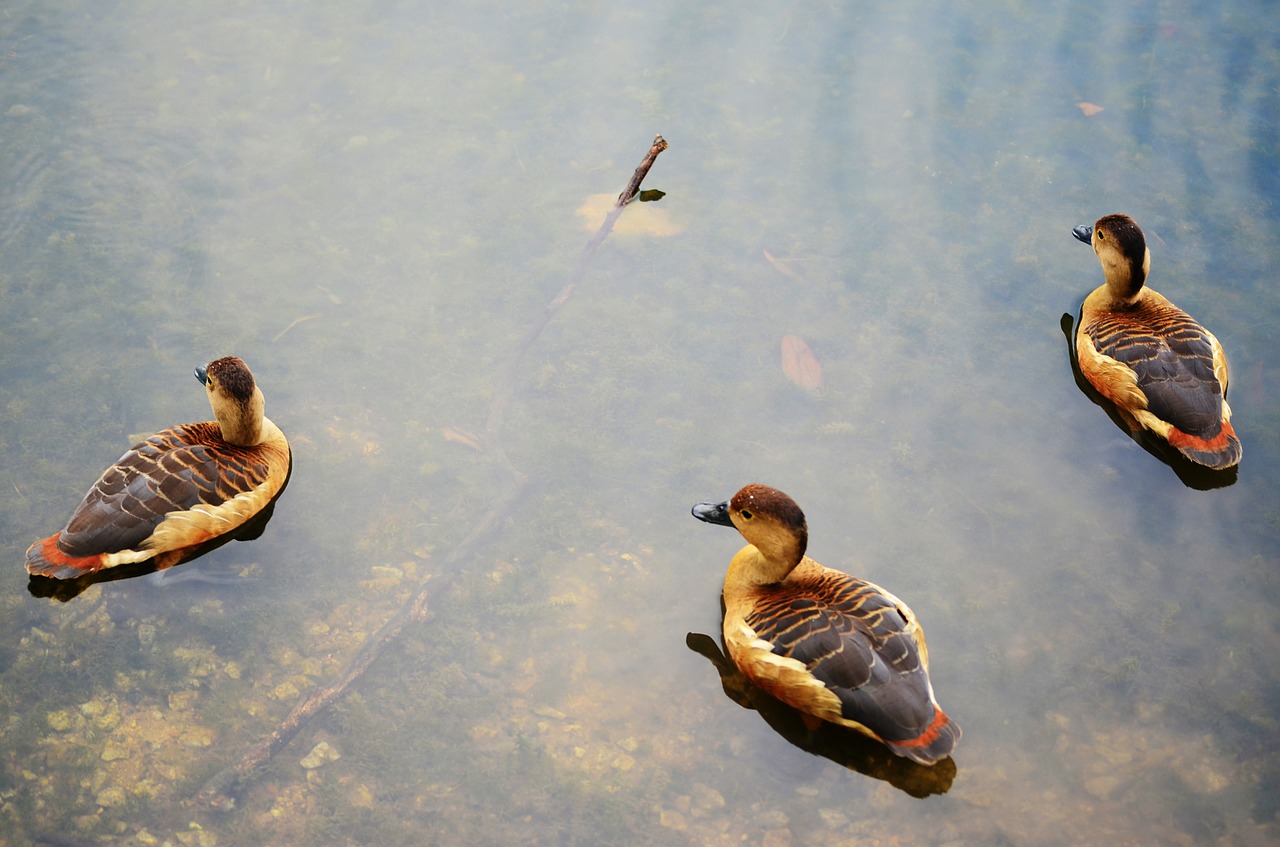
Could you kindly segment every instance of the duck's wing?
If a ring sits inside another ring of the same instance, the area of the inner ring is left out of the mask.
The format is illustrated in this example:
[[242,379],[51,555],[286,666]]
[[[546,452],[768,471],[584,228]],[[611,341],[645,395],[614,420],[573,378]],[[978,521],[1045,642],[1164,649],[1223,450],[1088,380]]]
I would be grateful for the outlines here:
[[265,462],[255,461],[252,453],[219,441],[216,424],[210,422],[169,428],[134,446],[101,475],[82,501],[58,539],[58,545],[68,556],[79,557],[136,549],[143,545],[169,513],[191,510],[199,504],[218,506],[238,493],[262,484],[270,470]]
[[[1225,383],[1219,380],[1219,372],[1225,377],[1225,360],[1210,333],[1189,315],[1171,304],[1157,304],[1131,312],[1111,312],[1099,317],[1084,328],[1096,351],[1127,366],[1136,374],[1137,385],[1147,399],[1147,411],[1185,433],[1208,439],[1218,434],[1222,425]],[[1220,367],[1215,361],[1215,351],[1221,362]]]
[[802,591],[791,591],[759,605],[744,620],[760,638],[771,644],[773,654],[799,661],[815,679],[838,698],[843,719],[862,726],[892,746],[915,743],[936,730],[941,711],[935,705],[927,671],[927,654],[922,635],[909,608],[874,585],[830,570],[825,575],[806,580]]

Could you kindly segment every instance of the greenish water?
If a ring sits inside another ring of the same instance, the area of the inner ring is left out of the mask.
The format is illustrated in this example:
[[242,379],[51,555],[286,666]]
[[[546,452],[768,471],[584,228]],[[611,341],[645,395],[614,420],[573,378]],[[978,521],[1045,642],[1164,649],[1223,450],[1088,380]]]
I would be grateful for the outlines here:
[[[364,3],[290,5],[17,3],[0,12],[0,531],[8,559],[0,605],[0,840],[22,845],[50,835],[113,844],[1265,844],[1277,839],[1280,386],[1274,372],[1280,218],[1280,26],[1268,3],[1145,3],[1123,9],[1090,0],[1050,9],[1016,3],[551,5]],[[814,558],[877,581],[908,601],[926,626],[938,699],[965,729],[947,792],[925,798],[794,745],[726,695],[717,667],[685,643],[688,633],[718,635],[720,578],[740,539],[689,517],[693,502],[727,497],[749,480],[784,488],[807,510]],[[60,525],[98,472],[138,434],[209,415],[191,368],[228,352],[248,360],[295,452],[294,476],[261,540],[231,544],[190,565],[239,582],[113,581],[61,603],[29,594],[22,550]],[[1200,492],[1131,440],[1075,386],[1060,322],[1101,279],[1097,261],[1069,230],[1115,210],[1134,215],[1152,242],[1152,285],[1211,327],[1227,348],[1244,461],[1234,485]],[[333,677],[465,540],[504,489],[497,448],[526,480],[522,495],[415,627],[342,700],[301,732],[225,813],[191,804],[202,784],[277,727],[298,700]],[[475,451],[459,438],[483,433],[506,359],[572,273],[593,227],[576,214],[589,195],[620,192],[656,132],[672,143],[648,177],[678,234],[614,233],[523,361],[497,443]],[[825,388],[808,393],[784,377],[778,351],[784,334],[804,338],[824,368]]]

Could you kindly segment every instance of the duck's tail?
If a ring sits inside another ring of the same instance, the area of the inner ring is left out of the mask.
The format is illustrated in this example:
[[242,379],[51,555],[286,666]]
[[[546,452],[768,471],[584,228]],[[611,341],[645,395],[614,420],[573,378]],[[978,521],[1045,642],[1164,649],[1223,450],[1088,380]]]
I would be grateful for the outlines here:
[[72,579],[96,572],[102,568],[105,562],[102,554],[85,557],[70,556],[60,549],[57,544],[60,534],[55,534],[31,545],[26,552],[26,569],[30,574],[58,579]]
[[1170,444],[1191,461],[1215,470],[1223,470],[1237,465],[1242,457],[1242,445],[1229,420],[1224,419],[1217,434],[1207,438],[1182,432],[1176,428],[1171,428],[1167,438]]
[[903,741],[885,741],[886,745],[897,754],[924,765],[932,765],[950,755],[962,736],[961,727],[953,721],[935,704],[935,718],[927,729],[915,738]]

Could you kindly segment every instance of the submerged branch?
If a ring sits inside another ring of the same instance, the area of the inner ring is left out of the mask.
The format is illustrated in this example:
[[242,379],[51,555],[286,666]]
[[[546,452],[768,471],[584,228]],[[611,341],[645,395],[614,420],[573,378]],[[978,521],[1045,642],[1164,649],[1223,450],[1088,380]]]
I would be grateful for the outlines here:
[[[626,207],[639,192],[640,186],[659,154],[670,145],[658,134],[644,158],[635,170],[627,186],[619,196],[596,232],[585,246],[573,273],[556,297],[545,307],[544,311],[517,345],[507,362],[495,389],[485,430],[486,439],[497,443],[497,435],[516,386],[519,366],[525,354],[546,326],[571,297],[577,284],[584,276],[589,262],[613,229],[616,221]],[[499,453],[504,461],[505,454]]]
[[447,589],[481,545],[511,514],[528,481],[508,459],[501,437],[502,423],[515,390],[521,360],[549,322],[568,301],[593,255],[611,232],[618,217],[638,193],[645,176],[668,143],[659,135],[598,229],[586,246],[570,279],[539,316],[515,348],[496,384],[484,433],[486,450],[503,480],[502,490],[468,535],[444,558],[437,572],[424,580],[420,592],[372,636],[331,682],[302,698],[276,730],[252,746],[238,761],[214,775],[194,798],[197,806],[225,810],[233,808],[237,794],[244,783],[261,770],[321,711],[342,697],[402,634],[410,622],[424,621],[430,617],[430,601]]

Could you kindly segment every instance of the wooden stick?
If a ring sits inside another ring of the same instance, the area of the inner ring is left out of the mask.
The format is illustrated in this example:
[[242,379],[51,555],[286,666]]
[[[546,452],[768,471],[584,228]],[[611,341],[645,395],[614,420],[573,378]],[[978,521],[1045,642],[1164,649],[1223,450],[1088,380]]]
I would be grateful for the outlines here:
[[645,157],[635,170],[631,180],[618,198],[614,208],[620,209],[629,203],[639,191],[642,183],[657,157],[661,152],[667,149],[669,145],[661,135],[656,135],[654,141]]
[[430,617],[430,600],[444,591],[464,570],[463,565],[474,556],[481,545],[509,516],[526,487],[527,478],[508,459],[501,438],[502,423],[514,392],[522,359],[556,313],[565,305],[585,273],[588,262],[611,232],[618,217],[635,196],[658,155],[669,146],[659,134],[592,239],[586,244],[573,275],[514,349],[496,385],[484,434],[486,452],[504,479],[501,491],[470,533],[442,561],[437,573],[426,577],[418,594],[372,636],[330,683],[311,692],[299,702],[276,730],[252,746],[239,760],[210,778],[193,800],[197,807],[224,810],[234,809],[235,799],[242,786],[260,772],[319,712],[341,698],[401,635],[410,623],[425,621]]
[[574,271],[565,285],[517,345],[507,363],[495,389],[485,432],[486,438],[494,438],[497,434],[517,383],[518,369],[524,355],[558,311],[567,303],[578,283],[584,276],[589,262],[612,230],[617,219],[625,208],[639,192],[640,186],[659,154],[670,145],[658,134],[648,152],[635,170],[629,183],[610,209],[600,227],[585,246]]

